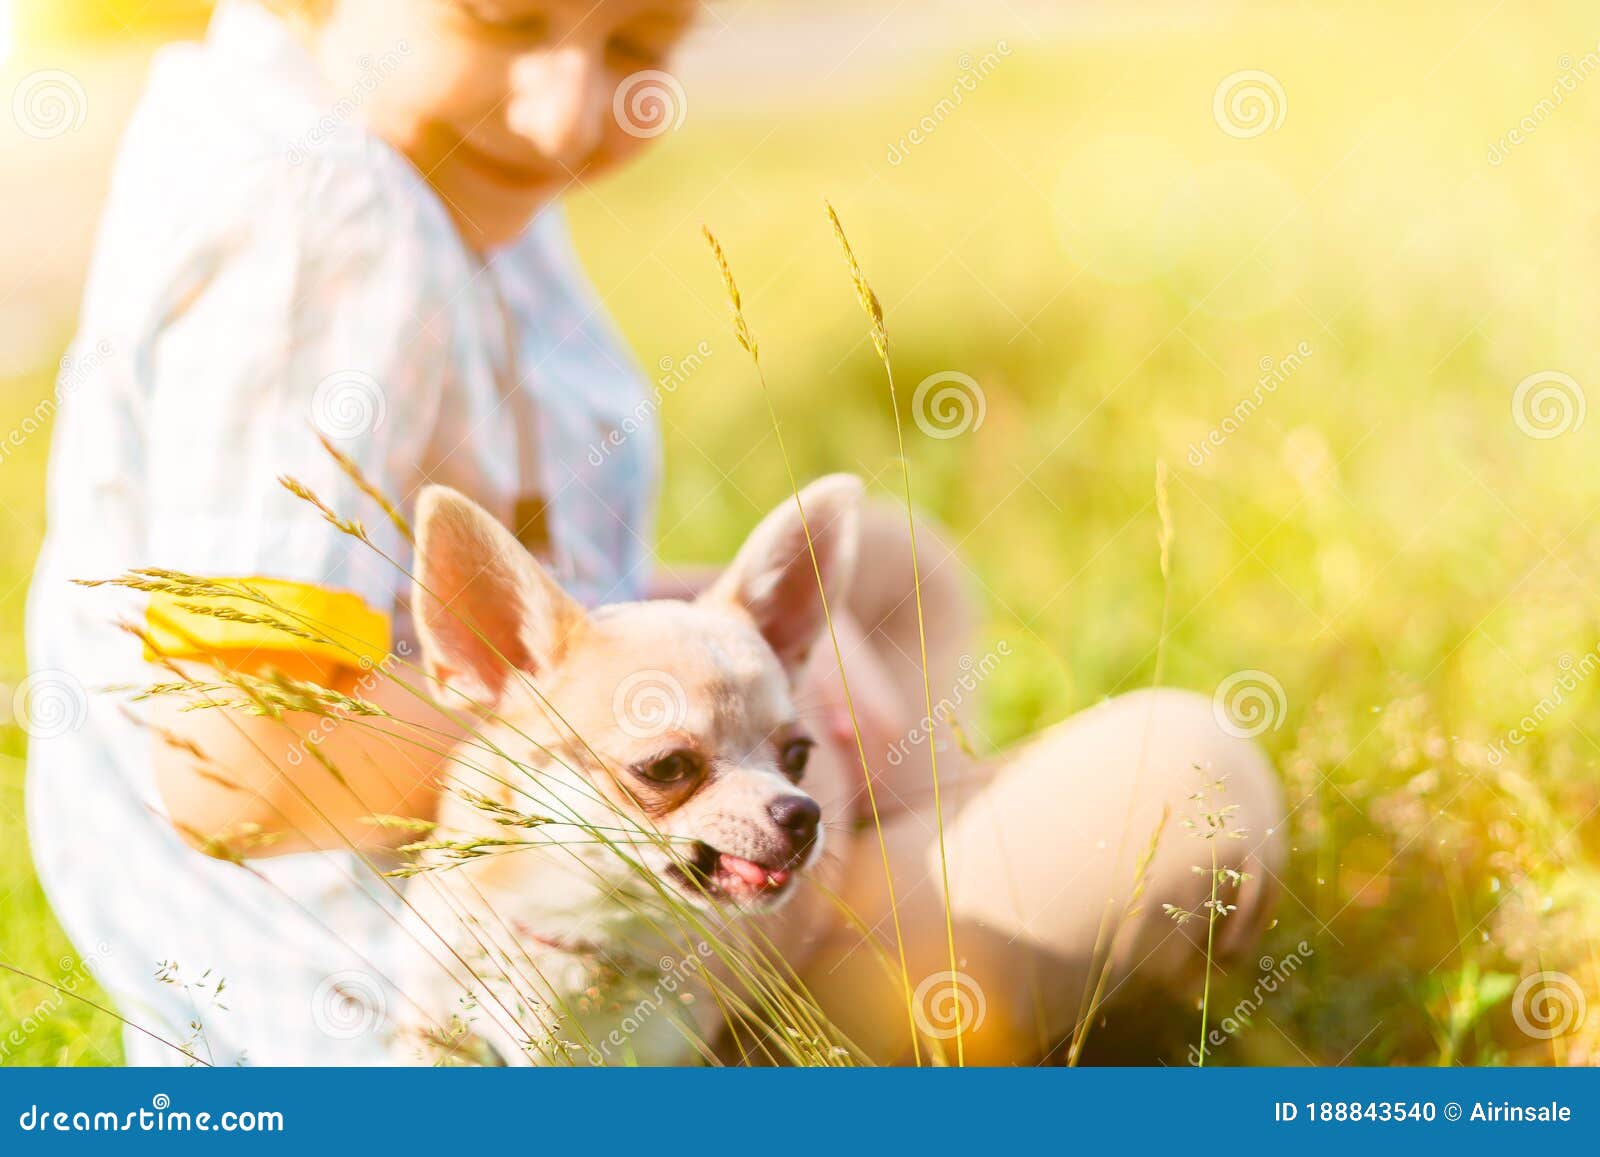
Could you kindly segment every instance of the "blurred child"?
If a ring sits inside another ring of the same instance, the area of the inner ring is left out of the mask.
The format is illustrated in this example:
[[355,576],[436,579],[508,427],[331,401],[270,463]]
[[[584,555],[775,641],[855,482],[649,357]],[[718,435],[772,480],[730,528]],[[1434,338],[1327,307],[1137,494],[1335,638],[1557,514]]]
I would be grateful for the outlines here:
[[[385,986],[382,942],[392,929],[387,888],[347,851],[283,856],[241,867],[197,854],[184,839],[274,819],[284,777],[318,766],[267,728],[238,766],[267,804],[205,783],[96,687],[150,683],[138,642],[114,627],[115,601],[69,583],[149,564],[215,577],[270,577],[283,598],[365,641],[374,659],[407,646],[403,573],[321,520],[276,481],[293,474],[340,511],[371,512],[316,439],[324,434],[385,492],[403,500],[428,479],[458,486],[502,517],[590,603],[639,597],[646,586],[658,468],[655,430],[640,429],[592,466],[586,452],[636,411],[646,392],[632,360],[575,259],[555,195],[629,159],[649,138],[613,114],[613,96],[626,78],[662,64],[691,23],[692,0],[316,0],[268,5],[225,0],[202,43],[163,50],[125,136],[106,207],[75,348],[104,350],[62,408],[50,462],[49,529],[28,606],[31,667],[70,673],[89,693],[89,722],[81,731],[36,741],[30,754],[29,819],[37,867],[57,914],[78,945],[110,945],[96,972],[135,1029],[125,1034],[130,1063],[183,1063],[177,1043],[212,1063],[382,1061],[378,1017],[398,996]],[[348,683],[347,657],[284,649],[284,636],[216,622],[209,646],[244,671],[265,665]],[[183,731],[224,767],[245,740],[190,713]],[[291,816],[272,852],[341,844]],[[403,563],[407,545],[382,517],[366,520],[383,552]],[[430,776],[418,766],[386,802],[394,808]]]

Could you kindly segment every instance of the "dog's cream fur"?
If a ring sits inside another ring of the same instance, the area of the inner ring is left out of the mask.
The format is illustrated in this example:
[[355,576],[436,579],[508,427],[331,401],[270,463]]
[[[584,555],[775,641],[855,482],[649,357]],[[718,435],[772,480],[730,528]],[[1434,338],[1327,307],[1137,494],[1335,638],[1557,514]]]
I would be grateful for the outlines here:
[[[696,602],[634,602],[586,613],[490,515],[452,490],[430,487],[418,503],[417,585],[413,601],[425,663],[445,706],[472,706],[485,720],[455,753],[433,839],[450,846],[422,853],[421,872],[407,885],[408,962],[398,979],[404,1000],[395,1058],[409,1062],[492,1054],[504,1063],[684,1063],[722,1023],[704,976],[719,927],[784,902],[820,855],[823,830],[792,761],[806,743],[791,696],[794,679],[825,626],[823,595],[836,608],[848,588],[856,553],[860,481],[833,475],[810,486],[762,520],[725,573]],[[526,841],[483,845],[452,866],[472,840]],[[692,771],[664,783],[652,778],[687,767]]]

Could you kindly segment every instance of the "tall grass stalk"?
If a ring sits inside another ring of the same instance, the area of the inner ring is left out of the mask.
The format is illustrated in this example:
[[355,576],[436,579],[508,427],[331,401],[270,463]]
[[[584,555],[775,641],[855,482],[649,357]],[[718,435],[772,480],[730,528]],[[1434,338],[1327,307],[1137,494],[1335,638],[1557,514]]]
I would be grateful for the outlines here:
[[[1230,827],[1231,820],[1238,808],[1238,804],[1223,804],[1217,798],[1225,786],[1227,775],[1210,778],[1202,765],[1196,765],[1203,777],[1202,785],[1188,797],[1194,803],[1198,818],[1184,817],[1184,826],[1208,844],[1209,866],[1194,866],[1193,872],[1208,876],[1208,898],[1201,903],[1207,922],[1202,996],[1200,1009],[1201,1039],[1195,1066],[1203,1068],[1207,1054],[1206,1041],[1208,1032],[1211,985],[1215,962],[1216,927],[1219,921],[1237,910],[1237,905],[1227,903],[1220,895],[1223,883],[1231,884],[1237,891],[1251,876],[1234,868],[1219,867],[1216,846],[1218,838],[1244,839],[1247,834],[1244,829]],[[1180,927],[1199,913],[1170,904],[1163,905],[1167,915]]]
[[[925,719],[935,719],[927,650],[924,612],[910,472],[889,350],[889,341],[882,307],[853,252],[838,216],[831,203],[825,202],[827,214],[846,261],[860,303],[867,316],[872,342],[886,373],[901,467],[912,565],[915,605],[925,701]],[[928,742],[941,873],[952,1004],[956,1008],[961,1007],[945,830],[936,743]],[[958,1066],[964,1065],[964,1036],[961,1018],[956,1017],[955,1038]]]
[[811,529],[800,498],[798,480],[783,440],[781,426],[759,356],[759,348],[742,309],[742,299],[729,262],[720,243],[709,228],[705,227],[703,232],[721,276],[729,303],[737,341],[751,357],[800,517],[818,586],[828,632],[842,686],[885,874],[907,1015],[915,1063],[921,1064],[920,1040],[892,870],[874,784],[836,630],[816,555]]
[[[1090,956],[1091,966],[1069,1049],[1069,1064],[1076,1066],[1100,1005],[1114,960],[1118,935],[1136,913],[1135,898],[1143,893],[1148,868],[1168,818],[1165,812],[1137,869],[1129,900],[1114,920],[1109,906],[1103,910]],[[1170,506],[1170,477],[1165,461],[1155,462],[1154,497],[1158,518],[1158,563],[1163,586],[1163,595],[1151,688],[1162,686],[1172,603],[1171,554],[1174,532]],[[1145,767],[1154,705],[1152,701],[1143,730],[1125,818],[1119,837],[1116,858],[1119,862],[1126,847]]]
[[123,1016],[114,1009],[18,967],[0,961],[0,970],[49,989],[60,996],[69,998],[87,1007],[111,1017],[121,1024],[185,1056],[197,1066],[212,1067],[211,1062],[198,1056],[189,1049],[158,1034]]
[[1207,1036],[1215,938],[1215,930],[1218,917],[1218,874],[1215,841],[1211,839],[1208,843],[1210,851],[1210,895],[1207,904],[1207,933],[1200,1021],[1200,1036],[1198,1057],[1196,1067],[1204,1067],[1207,1054]]

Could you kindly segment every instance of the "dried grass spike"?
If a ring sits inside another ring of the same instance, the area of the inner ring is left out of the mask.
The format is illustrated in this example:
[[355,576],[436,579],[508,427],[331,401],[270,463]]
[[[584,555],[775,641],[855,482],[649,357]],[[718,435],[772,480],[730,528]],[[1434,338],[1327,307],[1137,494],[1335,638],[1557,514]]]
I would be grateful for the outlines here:
[[1160,571],[1164,579],[1170,578],[1170,550],[1173,537],[1173,524],[1171,519],[1168,468],[1164,460],[1158,460],[1156,464],[1156,474],[1155,495],[1160,526],[1158,542],[1160,550]]
[[722,277],[732,313],[737,340],[753,359],[759,361],[758,347],[746,321],[742,309],[742,299],[728,261],[718,240],[708,227],[703,226],[703,233],[712,251],[714,258]]
[[376,549],[363,525],[359,520],[342,517],[335,512],[305,485],[291,476],[281,475],[278,480],[281,485],[292,494],[314,506],[323,516],[326,521],[337,529]]
[[879,357],[887,364],[888,354],[888,336],[882,307],[856,258],[836,212],[830,202],[824,201],[836,237],[842,249],[849,268],[859,301],[870,322],[872,340]]
[[317,436],[322,446],[351,481],[380,507],[405,540],[415,546],[415,536],[409,524],[400,512],[380,489],[368,480],[356,462],[333,444],[326,435],[318,431]]

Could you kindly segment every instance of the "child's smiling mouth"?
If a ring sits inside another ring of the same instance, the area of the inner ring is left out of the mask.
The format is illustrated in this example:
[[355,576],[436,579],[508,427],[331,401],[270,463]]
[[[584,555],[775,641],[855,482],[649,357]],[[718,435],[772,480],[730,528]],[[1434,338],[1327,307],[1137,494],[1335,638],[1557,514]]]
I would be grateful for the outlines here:
[[511,190],[528,192],[552,187],[564,180],[563,175],[543,166],[521,164],[505,161],[465,141],[461,141],[455,147],[453,155],[462,160],[472,169],[496,184]]

